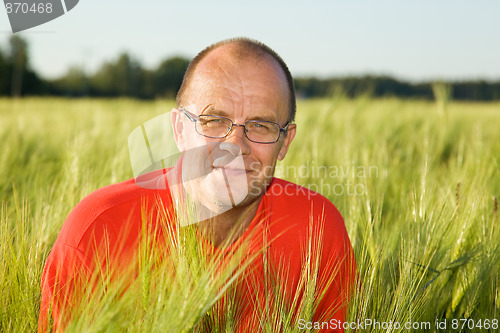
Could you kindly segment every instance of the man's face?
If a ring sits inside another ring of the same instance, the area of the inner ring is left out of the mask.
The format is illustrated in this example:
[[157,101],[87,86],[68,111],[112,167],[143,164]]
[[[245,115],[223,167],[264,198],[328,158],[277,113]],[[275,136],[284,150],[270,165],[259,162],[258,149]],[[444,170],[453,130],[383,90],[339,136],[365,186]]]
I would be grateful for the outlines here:
[[[180,150],[185,151],[183,164],[187,164],[195,176],[188,190],[205,204],[206,198],[214,200],[217,206],[228,208],[248,205],[261,197],[272,178],[277,160],[284,158],[295,133],[295,125],[291,125],[286,136],[282,133],[278,142],[269,144],[254,143],[248,140],[242,127],[234,126],[232,131],[225,139],[215,139],[207,138],[195,132],[194,125],[181,111],[176,110],[177,123],[182,122],[181,130],[178,125],[176,132],[182,137],[177,139]],[[233,57],[227,47],[220,47],[209,54],[198,64],[185,96],[184,107],[195,116],[202,114],[223,116],[229,118],[236,124],[243,124],[249,120],[265,120],[275,122],[284,127],[287,122],[289,113],[289,95],[286,77],[277,63],[269,56],[260,59],[239,61]],[[196,153],[188,154],[189,150]]]

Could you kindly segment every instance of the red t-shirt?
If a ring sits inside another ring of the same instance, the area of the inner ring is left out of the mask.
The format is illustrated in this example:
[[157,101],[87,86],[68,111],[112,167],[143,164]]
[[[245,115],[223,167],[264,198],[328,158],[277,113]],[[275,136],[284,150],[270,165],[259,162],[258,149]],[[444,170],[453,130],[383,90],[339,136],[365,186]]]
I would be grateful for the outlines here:
[[[236,286],[243,304],[254,306],[244,306],[239,315],[238,332],[259,331],[258,323],[262,315],[256,308],[263,309],[264,278],[264,266],[262,258],[263,236],[270,242],[266,244],[266,261],[271,266],[287,272],[287,279],[283,280],[285,295],[292,300],[296,293],[301,274],[307,265],[304,261],[308,248],[311,254],[310,263],[318,259],[320,263],[317,282],[317,297],[323,295],[315,312],[313,321],[335,323],[344,320],[348,297],[353,286],[355,273],[355,261],[351,245],[341,215],[332,203],[319,194],[297,185],[280,179],[274,178],[263,196],[254,219],[238,241],[225,249],[214,249],[210,242],[200,237],[200,242],[216,251],[224,251],[229,254],[237,249],[243,239],[250,239],[249,252],[262,253],[251,263]],[[39,331],[46,331],[49,311],[51,311],[55,327],[65,327],[64,314],[75,305],[71,297],[76,284],[96,270],[96,255],[105,253],[111,258],[115,258],[112,265],[125,266],[137,251],[137,244],[144,227],[143,223],[145,214],[154,222],[160,207],[166,208],[170,223],[175,223],[172,200],[168,190],[145,189],[138,186],[133,179],[105,187],[94,192],[82,200],[73,210],[67,218],[48,258],[42,276],[42,296],[39,325]],[[334,325],[326,325],[322,332],[343,332],[343,329],[333,329]],[[325,283],[329,278],[334,283]],[[313,238],[312,246],[307,242]]]

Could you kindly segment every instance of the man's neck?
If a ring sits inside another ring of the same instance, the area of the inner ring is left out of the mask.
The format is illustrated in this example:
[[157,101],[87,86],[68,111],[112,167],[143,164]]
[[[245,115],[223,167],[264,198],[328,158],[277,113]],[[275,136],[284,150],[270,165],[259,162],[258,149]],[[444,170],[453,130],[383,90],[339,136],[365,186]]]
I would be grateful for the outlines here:
[[261,198],[251,203],[250,205],[242,207],[237,207],[210,219],[203,221],[198,224],[198,227],[204,237],[210,241],[211,241],[214,246],[219,247],[232,244],[233,243],[244,234],[257,212]]

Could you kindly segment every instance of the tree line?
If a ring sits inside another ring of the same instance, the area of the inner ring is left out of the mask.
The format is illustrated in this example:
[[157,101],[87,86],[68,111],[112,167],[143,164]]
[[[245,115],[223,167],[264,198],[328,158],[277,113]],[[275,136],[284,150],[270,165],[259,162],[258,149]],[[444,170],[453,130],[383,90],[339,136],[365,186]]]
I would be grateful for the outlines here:
[[411,83],[398,80],[388,76],[374,76],[366,75],[366,76],[320,79],[312,77],[310,78],[296,78],[295,83],[297,94],[302,97],[318,97],[331,96],[335,91],[339,91],[347,97],[357,97],[361,96],[378,97],[394,97],[403,98],[434,99],[436,88],[445,85],[449,91],[449,98],[457,100],[485,101],[500,100],[500,81],[490,82],[483,80],[460,81],[452,82],[434,81],[418,83]]
[[[28,43],[17,35],[12,35],[9,40],[9,48],[5,51],[0,49],[0,96],[12,96],[16,97],[36,95],[49,96],[87,97],[130,97],[142,99],[151,99],[161,97],[174,97],[181,84],[183,76],[190,60],[180,56],[171,57],[164,60],[154,69],[149,69],[142,66],[140,62],[128,53],[122,53],[116,59],[103,63],[94,73],[88,74],[81,67],[73,66],[63,76],[52,80],[41,78],[30,65]],[[387,76],[357,76],[321,79],[313,77],[296,77],[295,82],[298,97],[305,98],[326,97],[340,91],[347,97],[369,96],[374,97],[388,97],[434,99],[436,82],[409,83]],[[492,82],[477,80],[476,81],[444,82],[437,83],[448,87],[450,98],[458,100],[475,100],[479,101],[500,100],[500,81]]]

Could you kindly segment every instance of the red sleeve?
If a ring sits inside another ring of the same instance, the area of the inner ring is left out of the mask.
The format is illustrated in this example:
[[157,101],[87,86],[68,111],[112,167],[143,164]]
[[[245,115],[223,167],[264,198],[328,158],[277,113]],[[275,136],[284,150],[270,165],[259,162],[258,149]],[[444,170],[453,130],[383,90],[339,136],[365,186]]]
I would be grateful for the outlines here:
[[[42,274],[41,285],[42,294],[38,330],[40,332],[46,332],[56,329],[61,326],[62,318],[72,311],[65,311],[73,306],[72,300],[75,293],[75,283],[85,272],[85,268],[78,255],[78,250],[66,244],[56,243],[48,258]],[[53,323],[50,322],[53,318]]]
[[[112,269],[112,274],[119,274],[121,268],[128,269],[134,255],[142,221],[143,198],[149,205],[146,211],[150,211],[156,200],[154,191],[144,191],[135,185],[133,179],[125,182],[108,186],[92,193],[76,205],[66,220],[47,260],[42,274],[41,283],[42,296],[38,332],[46,332],[52,329],[63,328],[77,312],[84,294],[91,291],[99,280],[108,276],[108,267]],[[53,319],[53,325],[49,322]],[[98,264],[100,269],[96,269]]]
[[[96,283],[109,274],[106,268],[111,263],[113,268],[119,266],[110,261],[114,255],[110,249],[110,244],[116,244],[116,233],[111,226],[104,222],[106,216],[101,216],[93,222],[83,234],[77,245],[72,245],[65,233],[64,227],[47,260],[42,274],[41,285],[42,294],[38,332],[46,332],[52,329],[64,328],[67,324],[78,311],[81,301],[89,291],[92,291]],[[64,226],[72,224],[76,221],[69,218]],[[97,264],[102,269],[95,269]],[[53,318],[53,325],[49,322]]]
[[299,329],[310,329],[321,332],[344,332],[343,325],[347,312],[356,276],[356,264],[353,251],[342,216],[333,204],[323,196],[293,184],[282,182],[275,182],[275,186],[283,186],[285,190],[275,192],[288,194],[284,196],[275,196],[272,205],[273,212],[276,217],[275,224],[271,224],[271,233],[274,237],[271,248],[275,256],[272,262],[282,265],[281,258],[288,266],[289,277],[286,281],[291,299],[297,294],[302,295],[304,290],[312,290],[302,284],[299,289],[299,281],[308,274],[313,285],[315,310],[311,319],[307,313],[304,318],[297,317]]
[[41,303],[38,330],[40,332],[46,332],[64,327],[75,313],[76,307],[80,305],[80,301],[87,290],[93,286],[89,283],[95,272],[95,259],[97,255],[104,259],[109,252],[107,246],[116,242],[116,233],[109,223],[108,211],[104,209],[99,209],[93,198],[86,198],[75,207],[66,220],[47,260],[41,278]]
[[321,332],[344,332],[343,326],[356,278],[356,264],[353,251],[342,216],[333,204],[324,196],[295,184],[275,178],[269,191],[270,203],[274,219],[270,227],[274,236],[271,248],[275,255],[274,262],[279,264],[282,257],[289,263],[289,276],[294,278],[287,280],[291,297],[306,290],[303,285],[298,289],[298,282],[305,274],[310,274],[310,280],[313,285],[315,310],[311,319],[307,313],[304,318],[297,317],[299,330],[310,329]]
[[328,328],[323,328],[318,332],[344,332],[343,323],[345,320],[356,277],[356,263],[353,250],[342,217],[336,208],[331,204],[327,204],[324,209],[324,215],[319,219],[324,221],[315,221],[320,229],[323,224],[322,232],[318,232],[323,240],[321,255],[321,265],[318,282],[318,294],[319,304],[315,313],[314,320],[321,323],[328,322]]

